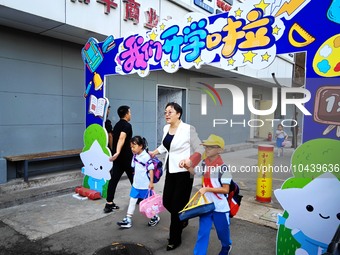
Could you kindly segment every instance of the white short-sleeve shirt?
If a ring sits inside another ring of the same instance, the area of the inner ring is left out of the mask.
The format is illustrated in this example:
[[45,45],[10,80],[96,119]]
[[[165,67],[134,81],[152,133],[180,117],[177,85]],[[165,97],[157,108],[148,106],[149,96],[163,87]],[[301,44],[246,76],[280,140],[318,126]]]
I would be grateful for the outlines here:
[[148,166],[147,162],[151,159],[151,157],[144,149],[143,152],[138,155],[139,154],[134,155],[132,160],[131,165],[134,169],[134,170],[133,187],[137,189],[148,189],[148,188],[150,181],[147,174],[147,170],[153,170],[154,168],[153,164],[149,164]]

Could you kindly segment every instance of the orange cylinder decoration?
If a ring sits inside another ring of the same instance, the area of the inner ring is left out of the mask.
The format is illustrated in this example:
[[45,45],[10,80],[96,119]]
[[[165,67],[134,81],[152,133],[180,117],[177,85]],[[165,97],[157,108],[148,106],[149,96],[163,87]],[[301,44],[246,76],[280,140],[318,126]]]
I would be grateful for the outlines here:
[[87,197],[92,200],[100,199],[101,197],[101,196],[100,192],[93,190],[91,190],[87,188],[80,186],[79,186],[75,188],[75,192],[79,194],[80,196]]
[[257,201],[266,203],[271,202],[272,188],[273,161],[274,150],[274,146],[272,145],[259,145],[258,148],[258,172],[256,190],[256,199]]

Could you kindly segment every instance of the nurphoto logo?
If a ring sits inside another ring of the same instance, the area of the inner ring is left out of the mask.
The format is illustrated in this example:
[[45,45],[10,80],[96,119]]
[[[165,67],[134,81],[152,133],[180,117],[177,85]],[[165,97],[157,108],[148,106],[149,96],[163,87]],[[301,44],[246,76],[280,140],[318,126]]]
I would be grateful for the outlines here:
[[[277,110],[278,105],[278,101],[280,101],[280,110],[281,115],[286,116],[287,114],[287,105],[292,105],[299,109],[304,115],[312,115],[303,105],[311,99],[311,93],[307,89],[301,88],[280,88],[280,92],[276,87],[272,87],[272,101],[270,109],[256,109],[253,102],[253,87],[247,87],[247,106],[249,111],[253,114],[259,116],[264,116],[272,114]],[[232,94],[232,111],[233,115],[239,115],[237,116],[245,115],[245,96],[242,90],[237,86],[229,84],[214,84],[213,86],[202,82],[197,82],[207,88],[198,88],[205,94],[201,94],[201,115],[208,115],[208,111],[207,94],[212,99],[215,105],[217,105],[215,97],[217,98],[221,106],[223,107],[221,96],[216,89],[225,89]],[[241,125],[245,127],[247,125],[251,127],[260,127],[264,125],[265,121],[271,122],[272,127],[274,127],[276,121],[280,121],[280,119],[251,119],[247,121],[244,118],[241,122],[238,118],[237,122],[232,120],[213,118],[213,126],[230,124],[231,126],[236,125]],[[293,119],[285,119],[280,122],[285,127],[297,126],[297,121]],[[297,98],[288,98],[288,94],[301,94],[304,96]],[[278,99],[280,95],[280,100]]]

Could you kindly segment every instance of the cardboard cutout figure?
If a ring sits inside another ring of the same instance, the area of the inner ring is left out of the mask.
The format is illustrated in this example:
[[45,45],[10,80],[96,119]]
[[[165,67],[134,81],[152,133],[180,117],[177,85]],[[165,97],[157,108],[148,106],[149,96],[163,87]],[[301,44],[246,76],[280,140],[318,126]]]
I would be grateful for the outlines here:
[[83,186],[86,188],[100,192],[101,196],[106,198],[106,194],[108,182],[111,178],[110,173],[113,163],[108,160],[111,155],[111,153],[107,146],[107,142],[108,140],[106,131],[99,124],[94,124],[89,126],[85,132],[84,137],[84,141],[85,145],[83,151],[80,155],[82,161],[84,165],[82,172],[85,176]]
[[277,255],[286,255],[290,254],[295,255],[305,254],[312,255],[320,255],[325,252],[335,233],[340,223],[340,205],[339,201],[340,187],[340,166],[339,161],[340,141],[328,139],[316,139],[307,142],[298,147],[292,157],[292,170],[295,176],[285,181],[282,188],[274,191],[276,197],[284,209],[284,214],[278,216],[278,222],[279,228],[277,242]]

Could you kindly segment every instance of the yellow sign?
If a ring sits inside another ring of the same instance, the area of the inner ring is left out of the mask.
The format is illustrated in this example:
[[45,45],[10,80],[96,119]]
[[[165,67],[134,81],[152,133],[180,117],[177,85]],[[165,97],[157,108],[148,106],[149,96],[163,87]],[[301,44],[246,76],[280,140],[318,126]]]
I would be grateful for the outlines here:
[[259,145],[258,148],[258,169],[259,169],[257,178],[256,193],[256,200],[260,202],[271,202],[272,188],[272,178],[273,170],[272,172],[273,162],[274,146],[272,145]]

